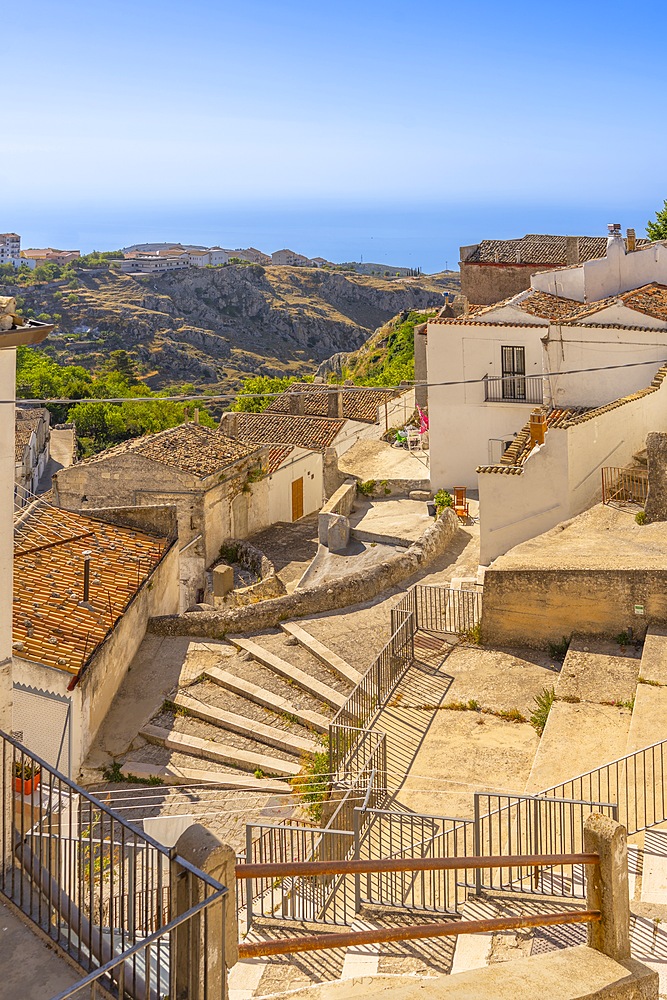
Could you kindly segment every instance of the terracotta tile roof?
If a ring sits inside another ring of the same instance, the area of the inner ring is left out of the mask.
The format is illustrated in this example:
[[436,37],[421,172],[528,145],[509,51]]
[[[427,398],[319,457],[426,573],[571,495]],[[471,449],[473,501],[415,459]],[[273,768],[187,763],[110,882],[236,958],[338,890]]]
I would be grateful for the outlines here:
[[242,459],[256,450],[217,431],[195,423],[186,423],[151,435],[130,440],[87,459],[85,463],[94,463],[129,452],[139,454],[153,461],[184,471],[202,479],[214,474]]
[[[517,263],[552,266],[567,266],[567,236],[529,234],[519,239],[511,240],[482,240],[477,248],[464,263],[490,263],[513,264]],[[578,240],[579,256],[579,263],[594,259],[602,258],[606,255],[607,237],[581,237],[574,237]],[[645,239],[637,239],[637,245],[647,245],[650,241]]]
[[15,462],[20,463],[23,461],[25,449],[29,445],[30,439],[34,429],[34,424],[21,422],[16,424],[15,429]]
[[361,387],[339,387],[308,383],[294,383],[289,389],[274,400],[268,409],[271,413],[290,413],[290,394],[299,393],[303,396],[304,415],[328,417],[328,401],[331,392],[340,389],[343,397],[343,417],[360,421],[375,423],[378,419],[378,408],[398,394],[392,389]]
[[656,283],[652,283],[625,293],[619,297],[624,305],[652,317],[667,321],[667,286]]
[[286,446],[277,446],[270,448],[268,458],[266,465],[266,471],[268,475],[273,474],[293,451],[294,447],[288,445]]
[[236,432],[240,440],[260,444],[286,444],[303,447],[309,450],[322,451],[329,447],[342,429],[346,420],[342,418],[333,418],[289,415],[265,411],[261,413],[239,412],[236,416]]
[[[168,546],[166,539],[55,508],[41,500],[31,506],[15,524],[13,629],[14,655],[75,674],[116,624],[134,596],[144,583]],[[83,606],[84,551],[91,551],[90,590],[88,606]]]

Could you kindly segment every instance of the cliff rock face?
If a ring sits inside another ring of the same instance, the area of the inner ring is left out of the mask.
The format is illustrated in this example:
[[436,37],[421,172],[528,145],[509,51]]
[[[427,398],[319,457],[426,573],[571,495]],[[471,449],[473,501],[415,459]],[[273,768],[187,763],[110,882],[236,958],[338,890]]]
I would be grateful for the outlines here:
[[442,305],[444,291],[454,291],[452,279],[427,276],[391,280],[315,269],[251,265],[201,269],[191,268],[153,275],[123,275],[113,271],[79,272],[75,286],[62,280],[10,291],[22,295],[25,308],[32,308],[35,313],[61,314],[56,329],[45,348],[61,362],[97,367],[111,350],[121,348],[131,351],[155,373],[148,383],[156,387],[183,380],[211,385],[253,374],[305,373],[333,354],[356,350],[376,328],[400,311]]

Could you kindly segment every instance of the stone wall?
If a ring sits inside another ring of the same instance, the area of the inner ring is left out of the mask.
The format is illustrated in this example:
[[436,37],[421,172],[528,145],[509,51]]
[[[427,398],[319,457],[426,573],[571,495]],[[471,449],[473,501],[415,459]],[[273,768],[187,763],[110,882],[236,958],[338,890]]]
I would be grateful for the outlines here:
[[614,636],[631,627],[636,636],[642,637],[651,623],[667,624],[667,570],[594,570],[497,569],[490,568],[485,573],[482,615],[482,639],[485,644],[542,647],[576,631],[584,634]]
[[149,631],[155,634],[204,636],[210,638],[222,638],[227,633],[252,631],[275,627],[282,621],[301,616],[328,611],[372,600],[379,594],[406,579],[435,560],[461,531],[457,518],[451,511],[446,511],[443,516],[427,528],[422,537],[405,551],[389,558],[382,564],[363,574],[352,573],[347,577],[243,608],[228,611],[194,612],[183,615],[154,618],[149,624]]
[[471,264],[461,262],[460,268],[461,278],[461,291],[473,305],[488,305],[496,303],[531,287],[531,276],[538,272],[551,269],[544,265]]
[[660,432],[651,432],[646,439],[648,475],[648,491],[645,509],[647,520],[653,522],[667,520],[667,434]]
[[245,606],[267,599],[279,597],[286,593],[286,588],[280,579],[276,576],[274,564],[257,548],[245,540],[230,540],[226,545],[227,550],[236,549],[236,554],[233,561],[256,574],[260,578],[257,582],[244,587],[236,588],[222,598],[211,598],[217,609],[228,609]]

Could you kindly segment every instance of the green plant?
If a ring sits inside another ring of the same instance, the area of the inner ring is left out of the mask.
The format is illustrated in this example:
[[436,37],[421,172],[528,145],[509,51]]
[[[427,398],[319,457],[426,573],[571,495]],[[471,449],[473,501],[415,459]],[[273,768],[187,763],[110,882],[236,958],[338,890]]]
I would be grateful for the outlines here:
[[467,709],[471,711],[480,711],[480,706],[479,702],[475,699],[469,699],[467,703]]
[[462,639],[471,644],[480,645],[481,643],[481,624],[479,622],[469,628],[459,633]]
[[220,548],[219,557],[229,563],[235,563],[238,558],[238,547],[234,545],[230,545],[226,543],[223,543]]
[[246,483],[254,483],[259,481],[266,475],[264,468],[258,466],[248,471],[246,477]]
[[660,682],[640,676],[638,679],[638,683],[646,684],[647,685],[660,687],[661,686]]
[[14,776],[25,781],[27,781],[41,773],[40,765],[35,763],[28,759],[22,761],[18,760],[14,762]]
[[631,641],[631,637],[627,631],[624,630],[618,634],[614,638],[619,646],[627,646]]
[[363,482],[357,482],[357,490],[358,494],[365,496],[371,496],[375,490],[376,484],[376,480],[370,480]]
[[160,786],[164,783],[162,779],[157,776],[153,776],[146,778],[141,778],[137,776],[129,774],[123,774],[119,762],[115,761],[107,768],[103,769],[103,779],[109,782],[121,782],[151,786]]
[[445,709],[455,711],[468,711],[468,702],[458,700],[445,703],[442,707]]
[[502,709],[491,713],[504,720],[519,723],[523,723],[527,721],[524,715],[515,707],[508,709]]
[[382,490],[385,496],[389,495],[391,494],[391,490],[389,487],[387,480],[383,480],[379,482],[379,486]]
[[453,499],[451,495],[448,491],[441,489],[436,492],[434,496],[434,502],[436,506],[436,513],[439,517],[443,512],[446,509],[453,506]]
[[635,520],[638,525],[643,525],[647,523],[647,516],[645,510],[639,510],[635,516]]
[[572,638],[564,636],[559,641],[553,642],[549,642],[547,647],[550,657],[559,661],[563,661],[567,653]]
[[254,777],[257,779],[261,779],[265,777],[263,770],[261,768],[257,768],[254,772]]
[[536,706],[530,718],[530,723],[539,735],[542,736],[548,717],[549,713],[555,699],[555,690],[553,686],[550,688],[544,688],[541,694],[537,695],[534,699]]
[[321,822],[324,803],[330,792],[330,762],[327,735],[320,737],[321,748],[304,758],[301,773],[290,779],[290,783],[296,793],[306,805],[308,813],[315,822]]

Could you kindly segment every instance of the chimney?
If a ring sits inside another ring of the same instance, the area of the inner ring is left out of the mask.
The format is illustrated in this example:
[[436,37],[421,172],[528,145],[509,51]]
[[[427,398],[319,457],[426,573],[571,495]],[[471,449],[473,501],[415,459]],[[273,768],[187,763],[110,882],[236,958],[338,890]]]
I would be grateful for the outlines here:
[[238,412],[226,411],[222,415],[219,425],[219,431],[226,436],[233,439],[238,439]]
[[579,254],[579,238],[575,236],[566,236],[566,266],[577,265],[580,263]]
[[543,410],[536,408],[530,414],[529,428],[531,448],[535,446],[544,444],[547,427],[547,420],[546,415]]
[[303,415],[304,409],[304,401],[303,392],[300,390],[289,392],[289,410],[291,415]]
[[636,248],[636,233],[634,228],[627,228],[627,235],[626,244],[627,252],[633,252]]
[[343,391],[339,388],[334,388],[328,390],[327,397],[327,416],[338,418],[343,416]]
[[84,558],[84,571],[83,594],[83,603],[85,604],[89,603],[90,589],[90,559],[92,550],[84,550],[83,554]]

